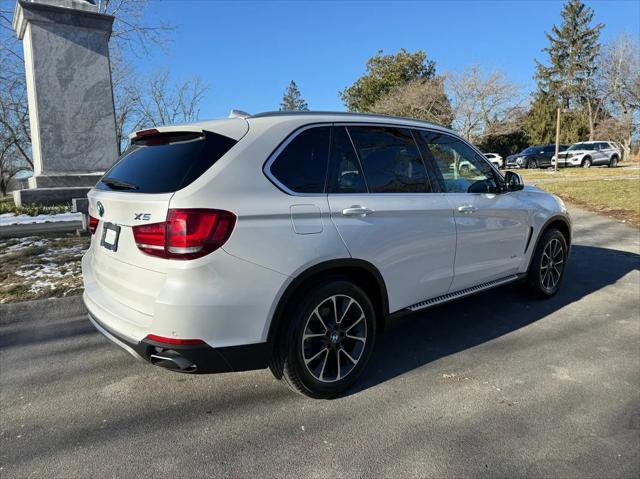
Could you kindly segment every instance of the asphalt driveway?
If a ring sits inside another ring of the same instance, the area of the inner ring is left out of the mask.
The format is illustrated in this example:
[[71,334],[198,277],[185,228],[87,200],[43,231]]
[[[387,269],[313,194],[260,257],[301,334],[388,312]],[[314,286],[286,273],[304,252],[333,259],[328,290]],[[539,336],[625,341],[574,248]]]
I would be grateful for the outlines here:
[[575,241],[562,292],[550,301],[533,301],[513,286],[483,293],[454,304],[441,306],[401,322],[380,337],[372,363],[359,385],[346,396],[332,401],[313,401],[291,393],[266,371],[209,376],[185,376],[139,363],[96,333],[83,316],[53,319],[44,316],[18,320],[6,316],[0,319],[0,475],[4,478],[22,477],[121,476],[169,477],[182,476],[311,476],[316,477],[375,476],[632,477],[640,476],[640,233],[637,229],[575,209]]

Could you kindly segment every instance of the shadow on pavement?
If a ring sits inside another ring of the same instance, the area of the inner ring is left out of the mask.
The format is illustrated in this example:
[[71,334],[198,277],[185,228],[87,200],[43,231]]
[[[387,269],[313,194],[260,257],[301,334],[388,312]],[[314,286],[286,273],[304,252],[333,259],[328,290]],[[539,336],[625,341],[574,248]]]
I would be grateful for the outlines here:
[[492,340],[533,323],[566,306],[577,301],[590,294],[616,282],[630,272],[640,269],[640,255],[628,252],[590,246],[574,245],[560,292],[551,299],[537,299],[527,293],[525,284],[516,284],[471,296],[461,300],[435,307],[394,321],[378,339],[370,364],[358,382],[346,395],[350,395],[372,387],[438,359]]

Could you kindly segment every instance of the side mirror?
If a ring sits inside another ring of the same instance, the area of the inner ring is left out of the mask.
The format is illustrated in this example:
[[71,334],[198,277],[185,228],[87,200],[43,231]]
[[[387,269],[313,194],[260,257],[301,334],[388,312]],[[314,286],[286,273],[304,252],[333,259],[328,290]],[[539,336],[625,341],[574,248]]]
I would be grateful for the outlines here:
[[521,175],[512,171],[507,171],[505,174],[505,180],[507,187],[508,191],[518,191],[524,189],[524,183],[523,179]]

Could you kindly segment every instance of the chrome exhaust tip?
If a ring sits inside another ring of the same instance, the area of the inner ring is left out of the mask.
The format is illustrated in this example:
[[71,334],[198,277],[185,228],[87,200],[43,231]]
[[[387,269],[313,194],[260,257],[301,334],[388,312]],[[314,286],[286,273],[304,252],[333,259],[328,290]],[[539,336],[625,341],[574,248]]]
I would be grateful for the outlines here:
[[150,355],[151,364],[175,371],[190,373],[197,371],[197,365],[193,363],[174,350],[164,349],[166,350],[156,351]]

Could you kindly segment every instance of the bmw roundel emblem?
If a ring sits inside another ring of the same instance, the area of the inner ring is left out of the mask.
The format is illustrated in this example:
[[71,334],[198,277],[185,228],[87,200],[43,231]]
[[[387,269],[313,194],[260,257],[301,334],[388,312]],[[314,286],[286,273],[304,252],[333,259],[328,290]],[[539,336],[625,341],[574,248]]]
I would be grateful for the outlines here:
[[104,215],[104,209],[103,205],[99,200],[96,205],[97,207],[98,212],[101,217]]

